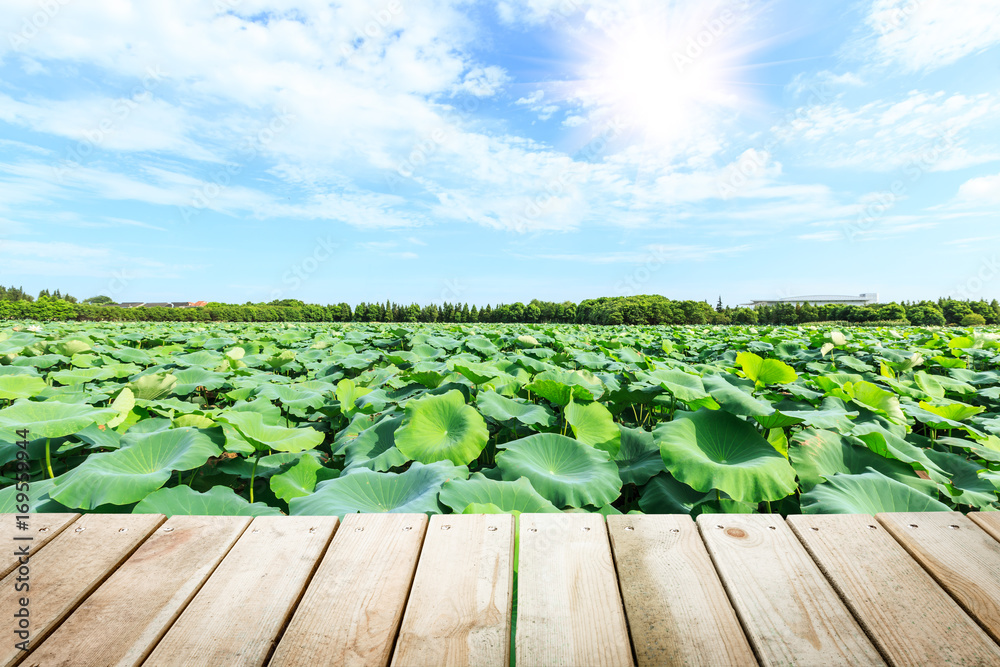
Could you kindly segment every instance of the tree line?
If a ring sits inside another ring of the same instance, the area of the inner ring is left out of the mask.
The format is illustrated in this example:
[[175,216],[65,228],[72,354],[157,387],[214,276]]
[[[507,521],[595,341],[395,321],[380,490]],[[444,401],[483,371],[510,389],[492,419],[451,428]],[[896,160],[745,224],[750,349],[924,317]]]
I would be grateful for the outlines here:
[[21,288],[0,286],[0,320],[25,319],[136,322],[148,321],[163,322],[427,322],[563,323],[617,325],[700,324],[762,324],[789,325],[819,322],[843,322],[851,324],[909,324],[924,326],[1000,324],[1000,304],[996,301],[958,301],[954,299],[878,304],[864,306],[831,304],[823,306],[789,303],[759,306],[755,308],[722,306],[722,297],[714,308],[706,301],[675,301],[659,295],[620,296],[584,300],[579,303],[543,301],[479,306],[465,303],[419,304],[402,304],[389,301],[374,303],[362,302],[353,307],[344,302],[324,306],[291,299],[259,303],[232,304],[213,302],[198,308],[119,308],[105,295],[79,301],[68,294],[43,290],[36,299]]
[[353,307],[344,302],[328,305],[308,304],[299,300],[287,299],[263,303],[230,304],[215,302],[196,308],[176,308],[154,307],[122,308],[114,305],[109,297],[99,296],[79,301],[71,295],[45,290],[35,298],[20,288],[0,286],[0,320],[27,319],[44,320],[116,321],[355,322],[536,323],[568,323],[610,325],[648,325],[747,324],[790,325],[820,322],[841,322],[853,324],[909,324],[924,326],[1000,324],[1000,304],[997,300],[961,301],[948,298],[931,301],[874,304],[866,306],[832,304],[820,306],[790,303],[754,307],[724,307],[721,297],[715,307],[704,301],[675,301],[659,295],[608,297],[585,300],[579,303],[533,300],[527,304],[519,303],[479,306],[465,303],[419,304],[401,304],[390,301],[371,303],[363,302]]

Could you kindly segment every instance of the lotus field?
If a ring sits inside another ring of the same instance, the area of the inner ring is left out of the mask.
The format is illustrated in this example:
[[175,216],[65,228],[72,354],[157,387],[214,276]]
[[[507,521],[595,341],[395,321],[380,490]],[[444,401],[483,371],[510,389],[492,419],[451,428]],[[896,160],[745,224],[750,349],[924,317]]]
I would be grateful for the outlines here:
[[595,327],[567,325],[181,325],[47,324],[0,327],[0,511],[77,511],[236,515],[341,515],[358,512],[478,513],[487,512],[715,513],[720,512],[841,513],[997,509],[1000,478],[1000,336],[983,330],[887,328]]

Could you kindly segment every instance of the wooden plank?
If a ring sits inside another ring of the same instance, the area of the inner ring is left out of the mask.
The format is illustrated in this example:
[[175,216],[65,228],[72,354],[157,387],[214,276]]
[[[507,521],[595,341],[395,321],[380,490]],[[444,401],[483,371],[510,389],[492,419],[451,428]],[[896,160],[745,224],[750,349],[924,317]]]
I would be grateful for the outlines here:
[[[37,554],[29,557],[29,591],[16,592],[17,577],[23,577],[20,566],[5,577],[0,585],[0,615],[5,619],[13,619],[21,597],[29,598],[30,622],[30,648],[34,648],[71,612],[115,570],[166,518],[161,515],[90,515],[81,516],[69,529],[65,529]],[[15,647],[13,640],[0,644],[0,664],[13,666],[28,655]]]
[[387,666],[415,572],[428,521],[426,514],[390,514],[354,514],[346,517],[303,597],[269,664],[273,667],[322,666]]
[[34,652],[25,664],[30,667],[89,665],[139,666],[188,604],[251,521],[249,517],[174,516],[162,526]]
[[995,539],[1000,542],[1000,512],[977,512],[968,514],[968,518],[972,520]]
[[256,517],[196,596],[152,652],[144,665],[201,665],[258,666],[264,664],[328,544],[337,525],[337,517]]
[[607,522],[636,658],[640,667],[662,665],[758,665],[754,655],[693,520],[687,515],[626,515],[608,517]]
[[[16,523],[18,515],[14,514],[0,514],[0,544],[4,545],[3,557],[0,561],[0,577],[6,577],[19,563],[18,556],[13,554],[19,546],[26,544],[30,546],[29,552],[36,555],[40,549],[80,516],[80,514],[68,513],[38,514],[28,514],[28,530],[20,530]],[[15,545],[10,549],[6,549],[7,545]]]
[[989,637],[961,608],[906,552],[873,517],[866,515],[801,515],[787,518],[789,524],[883,654],[893,665],[926,665],[931,664],[1000,665],[1000,648]]
[[763,665],[869,665],[884,664],[879,654],[800,542],[779,515],[762,514],[758,515],[699,515],[697,523],[718,572],[758,658]]
[[881,513],[875,517],[923,568],[996,640],[1000,640],[1000,544],[959,512],[928,512],[924,513]]
[[522,667],[541,665],[590,666],[594,667],[632,665],[633,660],[627,627],[603,515],[583,514],[521,514],[519,536],[518,607],[516,633],[516,664]]
[[514,517],[509,515],[439,515],[431,518],[391,664],[395,667],[443,667],[473,665],[485,667],[507,667],[510,663],[510,629],[513,579]]

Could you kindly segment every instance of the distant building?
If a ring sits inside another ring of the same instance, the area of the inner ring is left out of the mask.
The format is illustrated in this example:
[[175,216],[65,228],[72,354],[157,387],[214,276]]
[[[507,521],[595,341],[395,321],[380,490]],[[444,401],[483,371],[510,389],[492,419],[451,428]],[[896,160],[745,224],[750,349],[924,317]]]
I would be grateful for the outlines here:
[[124,302],[116,305],[122,308],[154,307],[177,308],[190,308],[203,307],[207,305],[207,301],[199,301],[195,302]]
[[857,296],[818,295],[789,297],[773,300],[755,300],[748,304],[750,307],[763,306],[772,306],[782,304],[797,304],[817,306],[830,305],[847,305],[864,306],[879,303],[879,293],[864,293]]

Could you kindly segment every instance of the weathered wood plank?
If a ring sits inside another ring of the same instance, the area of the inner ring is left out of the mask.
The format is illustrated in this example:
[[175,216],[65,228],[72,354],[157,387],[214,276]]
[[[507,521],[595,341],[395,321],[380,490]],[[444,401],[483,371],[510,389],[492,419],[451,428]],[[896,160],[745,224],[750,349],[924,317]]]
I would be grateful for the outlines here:
[[426,514],[354,514],[346,517],[303,597],[269,664],[271,667],[308,665],[318,667],[323,665],[352,667],[366,665],[381,667],[388,665],[393,645],[402,618],[428,521]]
[[33,653],[25,665],[32,667],[72,667],[76,665],[106,665],[139,666],[188,604],[251,521],[249,517],[174,516],[161,527]]
[[202,588],[153,651],[144,665],[205,665],[256,666],[264,664],[328,544],[337,525],[337,517],[282,517],[256,517]]
[[968,514],[967,516],[995,539],[1000,542],[1000,512],[976,512]]
[[920,563],[943,588],[950,593],[969,614],[996,640],[1000,640],[1000,544],[961,513],[930,512],[926,513],[881,513],[875,517],[916,561]]
[[640,667],[664,665],[751,665],[756,666],[757,662],[694,522],[688,515],[608,516],[607,522],[636,658]]
[[883,654],[893,665],[926,665],[931,664],[1000,665],[1000,648],[880,525],[873,517],[866,515],[801,515],[788,517],[789,524]]
[[510,631],[513,577],[514,517],[509,515],[440,515],[431,517],[391,664],[395,667],[460,667],[470,665],[485,667],[507,667],[510,662]]
[[701,515],[696,519],[704,541],[758,658],[764,665],[867,665],[884,664],[879,654],[804,548],[779,515]]
[[[80,514],[70,513],[36,514],[28,515],[28,530],[24,531],[17,528],[16,523],[17,514],[0,514],[0,544],[7,545],[29,544],[31,553],[38,553],[40,549],[80,516]],[[3,551],[3,560],[0,560],[0,577],[6,577],[19,563],[18,558],[14,553],[17,547]]]
[[516,663],[521,667],[541,665],[590,666],[597,667],[633,664],[628,631],[603,516],[599,514],[554,514],[522,514],[520,518],[520,538],[516,643]]
[[[21,597],[29,598],[31,642],[28,647],[34,649],[71,612],[107,578],[166,518],[161,515],[92,515],[80,516],[69,529],[65,529],[40,551],[29,558],[30,588],[27,592],[14,591],[20,572],[20,566],[5,577],[0,585],[0,618],[13,619]],[[0,644],[0,663],[10,666],[19,662],[28,655],[15,647],[11,631],[10,641]]]

